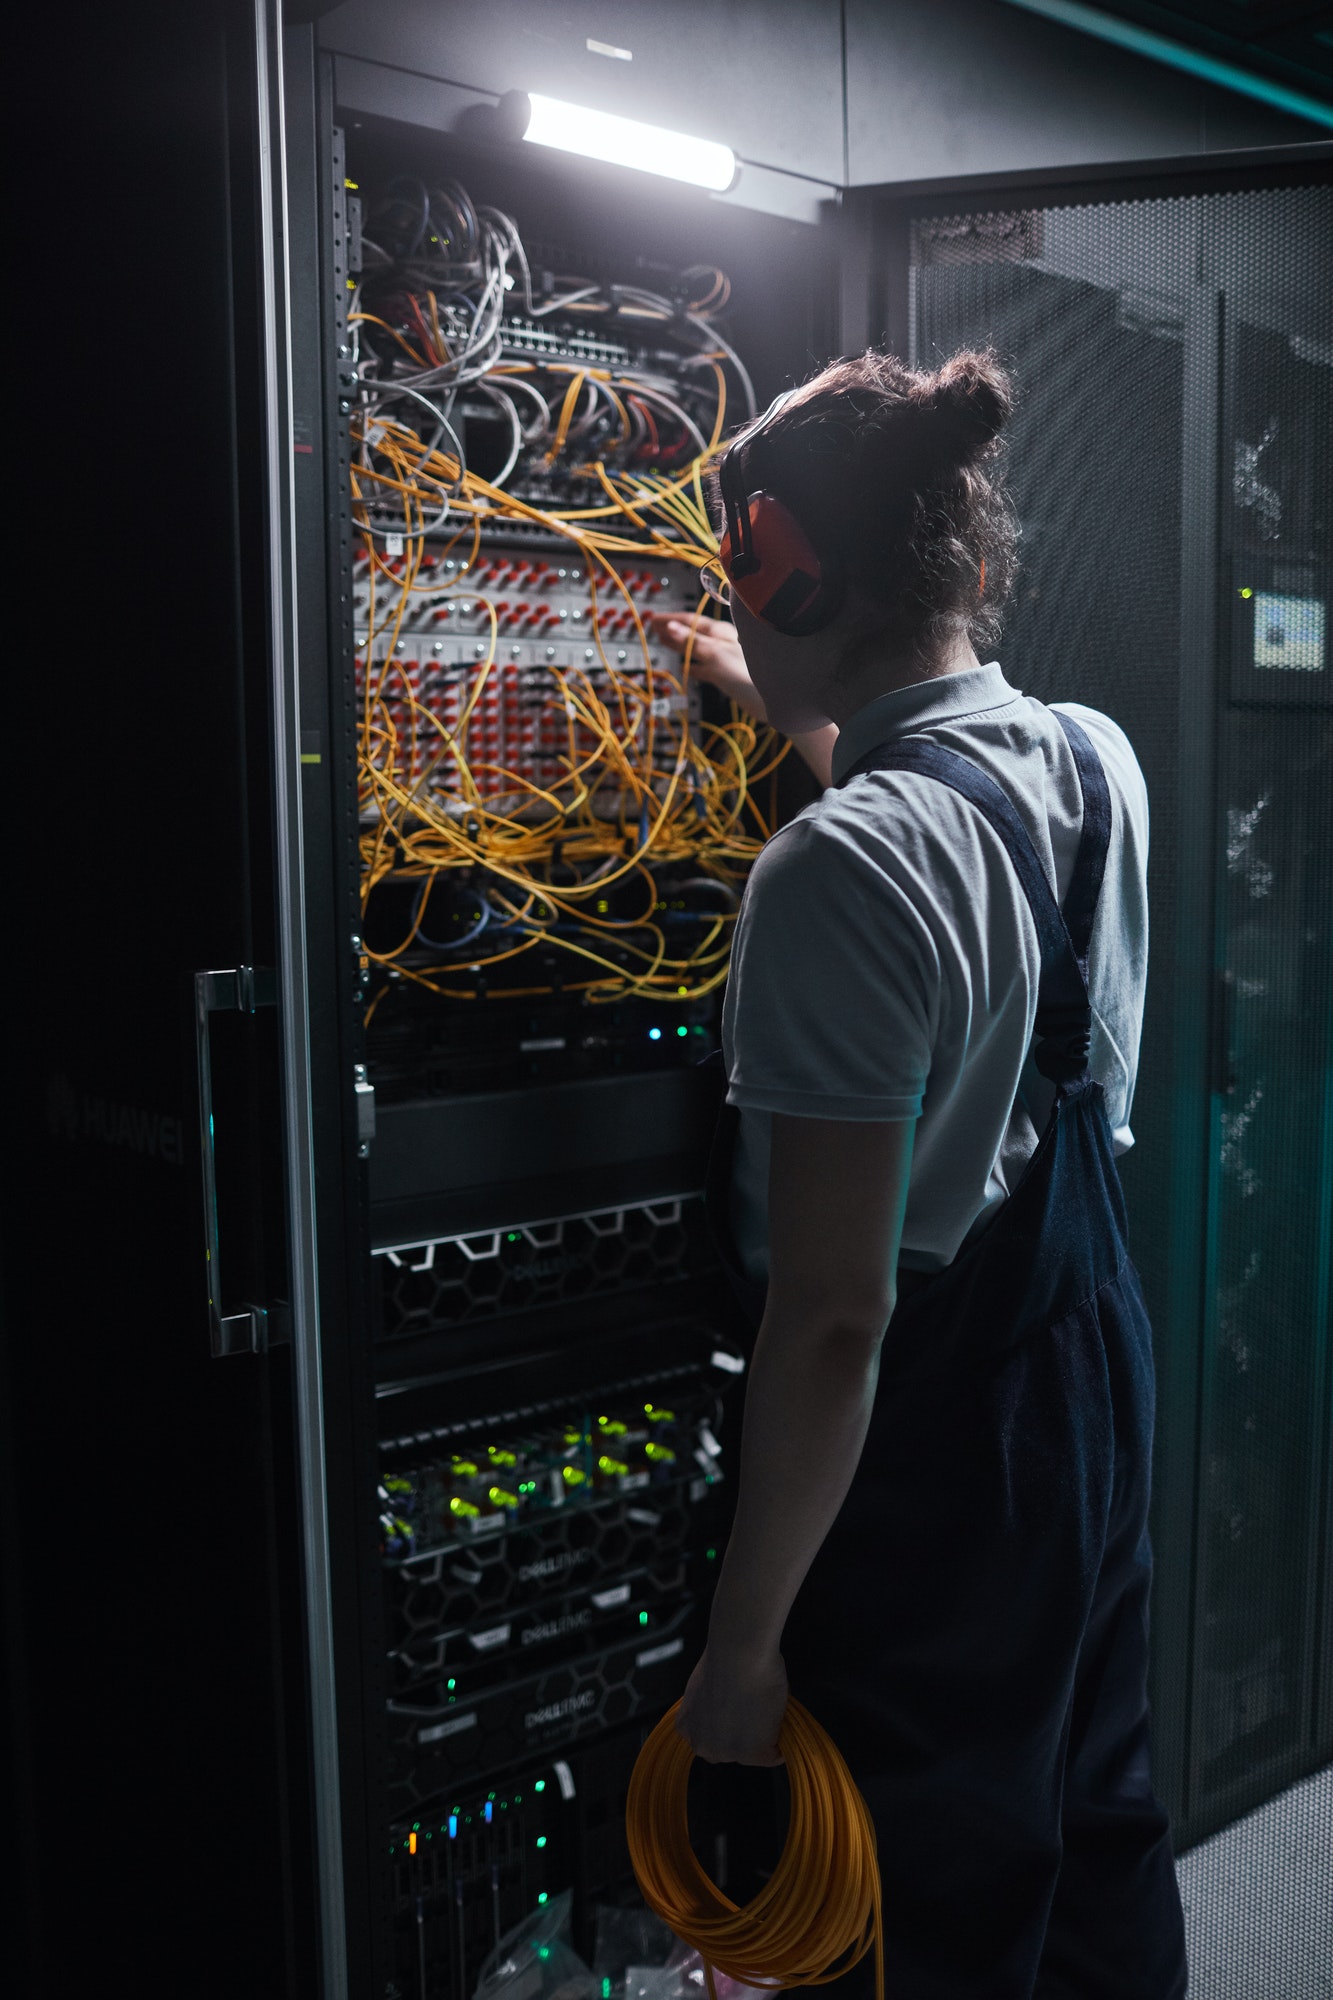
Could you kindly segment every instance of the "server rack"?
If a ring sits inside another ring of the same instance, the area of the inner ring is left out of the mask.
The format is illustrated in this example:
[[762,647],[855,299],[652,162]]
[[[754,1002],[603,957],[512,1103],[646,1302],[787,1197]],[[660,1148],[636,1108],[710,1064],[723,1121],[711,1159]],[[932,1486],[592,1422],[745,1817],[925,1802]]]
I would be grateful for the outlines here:
[[[206,402],[208,462],[229,466],[229,501],[178,525],[161,510],[166,455],[136,497],[162,543],[188,564],[168,599],[200,662],[191,707],[217,781],[205,796],[177,754],[172,682],[145,667],[131,711],[79,661],[77,684],[121,769],[153,771],[160,807],[196,829],[159,885],[190,918],[168,933],[126,910],[137,978],[111,983],[91,1038],[86,1009],[52,998],[47,1033],[73,1051],[39,1079],[46,1171],[91,1235],[118,1302],[92,1351],[25,1349],[15,1383],[45,1422],[17,1453],[19,1492],[44,1496],[50,1437],[93,1467],[108,1460],[91,1415],[62,1415],[62,1376],[74,1356],[136,1457],[154,1468],[150,1553],[182,1582],[148,1590],[139,1546],[84,1574],[85,1628],[104,1648],[97,1660],[42,1642],[41,1614],[66,1633],[68,1576],[26,1538],[19,1560],[45,1572],[30,1598],[40,1778],[56,1767],[53,1739],[82,1748],[33,1814],[34,1906],[57,1928],[69,1827],[98,1844],[83,1907],[138,1915],[144,1853],[155,1882],[148,1960],[228,1991],[284,1962],[294,1991],[321,1974],[327,1991],[388,1991],[405,1943],[454,1981],[458,1874],[481,1875],[481,1929],[462,1927],[466,1974],[496,1922],[490,1882],[516,1902],[540,1893],[535,1842],[561,1843],[584,1910],[622,1886],[614,1812],[631,1735],[608,1731],[544,1766],[502,1754],[509,1788],[471,1779],[446,1801],[482,1817],[466,1870],[418,1842],[433,1894],[420,1922],[389,1789],[387,1609],[371,1499],[387,1403],[413,1412],[391,1432],[447,1448],[449,1427],[508,1413],[518,1398],[480,1397],[432,1334],[386,1361],[367,1335],[379,1307],[363,1121],[351,756],[346,720],[355,653],[343,603],[338,348],[325,315],[345,257],[334,79],[309,30],[278,31],[265,8],[153,44],[165,94],[187,77],[208,164],[178,129],[108,153],[147,186],[166,164],[175,239],[230,242],[224,270],[181,252],[172,273],[195,346],[161,367],[185,400],[204,354],[230,395]],[[1180,750],[1164,791],[1180,800],[1178,991],[1155,1004],[1181,1035],[1153,1190],[1129,1188],[1141,1258],[1148,1265],[1164,1186],[1184,1213],[1154,1280],[1165,1406],[1159,1490],[1159,1631],[1173,1634],[1158,1688],[1159,1753],[1182,1830],[1198,1833],[1328,1753],[1328,1593],[1296,1634],[1295,1705],[1275,1705],[1271,1664],[1208,1651],[1206,1616],[1227,1594],[1225,1532],[1205,1548],[1193,1524],[1194,1469],[1233,1391],[1209,1342],[1208,1262],[1242,1241],[1220,1185],[1228,1003],[1241,1059],[1275,1039],[1271,1028],[1245,1042],[1233,924],[1214,923],[1223,789],[1214,767]],[[718,240],[755,234],[756,261],[808,302],[795,339],[756,323],[748,350],[764,392],[830,351],[885,332],[902,350],[983,318],[988,294],[940,303],[935,219],[1093,205],[1029,177],[1029,185],[863,195],[805,228],[711,219]],[[1233,550],[1271,567],[1272,551],[1245,537],[1223,444],[1257,446],[1248,361],[1225,283],[1182,343],[1181,448],[1197,562],[1185,570],[1200,674],[1220,676],[1209,625],[1234,613],[1220,558]],[[213,1291],[227,1360],[206,1361],[190,1134],[159,1106],[192,1105],[199,1000],[211,1034],[224,1292]],[[1318,744],[1318,709],[1255,707],[1253,637],[1246,627],[1227,656],[1229,771],[1245,772],[1246,719],[1267,717],[1280,759]],[[590,1163],[584,1216],[618,1194],[653,1204],[664,1171],[697,1164],[708,1117],[700,1092],[631,1184],[627,1158]],[[1298,1341],[1300,1300],[1286,1310],[1285,1365],[1316,1426],[1328,1394],[1326,1321]],[[40,1279],[20,1293],[35,1323],[49,1299],[80,1317],[58,1218],[47,1215],[32,1242]],[[382,145],[420,147],[413,73],[401,50]],[[1309,1527],[1300,1559],[1317,1573],[1330,1486],[1312,1458],[1295,1501]],[[1327,1246],[1308,1187],[1297,1207],[1316,1314],[1327,1307]],[[1232,1677],[1215,1717],[1275,1723],[1254,1770],[1246,1731],[1201,1733],[1212,1671]],[[1284,1010],[1288,1076],[1328,993],[1306,960],[1297,1022]],[[179,1773],[135,1810],[135,1760],[168,1744]],[[190,1916],[222,1881],[233,1920],[201,1951]],[[605,175],[575,172],[573,204],[614,214],[621,196]],[[117,1041],[144,1048],[147,1097],[116,1088]],[[1209,185],[1193,175],[1097,191],[1160,198]],[[1270,1549],[1294,1511],[1290,1495],[1257,1510]],[[108,582],[142,557],[120,515]],[[508,169],[481,141],[456,157],[500,181]],[[524,1410],[559,1404],[560,1380],[525,1384]],[[1264,854],[1242,824],[1238,896]],[[1283,483],[1252,465],[1253,518]],[[77,870],[79,845],[56,824],[49,855]],[[129,1254],[147,1213],[169,1250]],[[1231,176],[1242,188],[1284,180],[1253,161]],[[235,1163],[267,1154],[275,1170],[260,1189]],[[611,1348],[586,1357],[598,1382],[618,1380]],[[1265,570],[1259,595],[1313,597]],[[510,1321],[509,1367],[539,1325]],[[126,940],[97,916],[96,935],[119,964]],[[1284,177],[1293,186],[1327,174],[1315,155]],[[176,991],[185,969],[215,972],[218,984]],[[111,1644],[118,1617],[142,1629],[132,1649]],[[106,54],[125,102],[143,85]],[[489,1226],[460,1200],[456,1236]],[[450,1240],[437,1218],[404,1244]],[[1202,1419],[1196,1390],[1206,1363],[1214,1372]],[[1318,806],[1313,786],[1293,798],[1297,816]],[[98,1741],[81,1741],[77,1718],[92,1712]],[[718,1309],[702,1274],[692,1297]],[[1325,560],[1312,542],[1290,566]],[[178,1057],[177,1015],[192,1028]]]
[[[402,180],[463,185],[475,202],[510,214],[547,262],[624,285],[700,262],[721,265],[736,286],[726,334],[742,349],[761,403],[837,345],[831,233],[784,217],[740,215],[681,192],[642,192],[628,216],[617,177],[585,163],[524,160],[486,131],[460,140],[418,126],[307,41],[289,60],[285,125],[293,243],[304,262],[292,295],[298,645],[317,1176],[327,1191],[319,1219],[325,1372],[343,1371],[325,1400],[330,1482],[356,1498],[358,1517],[331,1528],[333,1617],[351,1642],[335,1650],[342,1749],[356,1780],[342,1789],[337,1869],[344,1882],[351,1990],[439,1993],[470,1990],[488,1948],[538,1900],[573,1888],[576,1943],[591,1957],[596,1906],[633,1894],[619,1831],[629,1770],[646,1729],[685,1682],[726,1528],[726,1465],[749,1335],[712,1267],[700,1198],[719,1087],[700,1057],[716,1043],[718,996],[659,1009],[634,1000],[596,1015],[550,996],[492,1034],[455,1008],[440,1030],[402,1004],[360,900],[355,754],[376,648],[369,631],[367,563],[354,544],[350,474],[357,405],[345,304],[377,191]],[[657,1481],[619,1461],[618,1496],[580,1513],[577,1492],[546,1518],[467,1541],[479,1489],[457,1470],[520,1444],[506,1505],[552,1475],[534,1442],[579,1419],[632,1438],[647,1406],[655,1439],[631,1447],[675,1462],[682,1476]],[[451,564],[469,551],[439,535],[428,545],[450,585],[392,639],[405,687],[465,671],[486,637]],[[587,611],[587,578],[522,522],[487,531],[468,572],[504,614],[509,601],[486,570],[523,559],[561,642]],[[507,760],[523,684],[544,651],[518,626],[499,655],[506,673],[493,722]],[[647,580],[658,601],[685,601],[676,575]],[[779,807],[803,797],[800,779],[783,770]]]

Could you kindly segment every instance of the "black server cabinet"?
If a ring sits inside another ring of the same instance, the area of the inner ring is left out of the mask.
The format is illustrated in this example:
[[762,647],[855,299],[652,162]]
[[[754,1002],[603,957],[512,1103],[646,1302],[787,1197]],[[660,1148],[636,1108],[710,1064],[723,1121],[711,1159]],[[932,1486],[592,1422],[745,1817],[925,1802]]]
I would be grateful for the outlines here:
[[1023,531],[1021,573],[1002,654],[1013,682],[1043,699],[1082,699],[1123,723],[1146,771],[1151,815],[1149,987],[1133,1115],[1136,1145],[1122,1165],[1133,1243],[1156,1333],[1159,1391],[1155,1505],[1154,1702],[1157,1776],[1184,1847],[1329,1760],[1329,1526],[1330,1079],[1333,1075],[1333,849],[1333,656],[1329,650],[1333,437],[1333,204],[1326,148],[1282,169],[1053,189],[1032,183],[861,201],[866,236],[881,249],[868,311],[921,364],[962,343],[990,343],[1016,367],[1022,400],[1012,431],[1013,487]]
[[[540,1901],[572,1888],[576,1943],[591,1956],[595,1907],[632,1893],[621,1829],[627,1776],[645,1731],[680,1690],[702,1638],[702,1616],[726,1526],[726,1472],[747,1337],[712,1263],[700,1198],[719,1087],[699,1058],[716,1042],[719,993],[656,1010],[645,999],[590,1015],[562,998],[415,1012],[360,892],[357,749],[375,660],[365,559],[352,505],[353,450],[362,431],[348,298],[362,281],[387,187],[460,183],[475,202],[511,214],[543,262],[615,285],[660,285],[686,266],[719,265],[735,286],[726,324],[762,403],[837,347],[836,233],[792,218],[722,208],[696,193],[510,145],[483,119],[446,134],[419,120],[419,79],[320,52],[310,31],[288,29],[285,116],[290,255],[295,596],[315,1183],[340,1787],[336,1862],[352,1993],[464,1995],[496,1938]],[[514,1466],[506,1506],[549,1476],[541,1440],[587,1423],[618,1496],[468,1541],[479,1465]],[[521,558],[579,616],[578,594],[549,538],[520,523],[472,550],[473,575]],[[394,669],[413,688],[470,647],[410,608]],[[784,767],[765,807],[789,812],[804,794],[801,778]],[[438,534],[427,546],[440,564],[463,553]],[[525,609],[491,579],[498,614]],[[520,623],[498,657],[530,647]],[[648,1490],[636,1451],[663,1476]]]

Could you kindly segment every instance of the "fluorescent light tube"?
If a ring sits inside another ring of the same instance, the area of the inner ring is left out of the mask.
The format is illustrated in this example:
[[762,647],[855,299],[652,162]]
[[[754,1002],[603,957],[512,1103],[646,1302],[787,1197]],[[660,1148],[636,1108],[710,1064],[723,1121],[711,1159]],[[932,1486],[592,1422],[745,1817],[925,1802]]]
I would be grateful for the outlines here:
[[684,135],[616,115],[588,109],[530,93],[531,115],[523,137],[528,141],[607,162],[658,174],[718,192],[728,190],[736,177],[736,159],[731,149],[723,144]]

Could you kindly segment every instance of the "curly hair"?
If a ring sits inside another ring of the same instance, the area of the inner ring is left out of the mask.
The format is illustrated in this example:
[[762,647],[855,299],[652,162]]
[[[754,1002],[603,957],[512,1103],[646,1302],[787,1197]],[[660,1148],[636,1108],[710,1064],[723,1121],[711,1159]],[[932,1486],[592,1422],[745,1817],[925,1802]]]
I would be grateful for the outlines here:
[[992,353],[963,350],[932,372],[911,370],[891,354],[871,350],[833,362],[806,382],[766,426],[737,435],[748,488],[770,490],[795,512],[822,557],[840,565],[849,583],[880,611],[873,642],[931,667],[963,632],[978,650],[994,646],[1016,568],[1017,523],[1002,478],[1003,446],[999,436],[1014,406],[1013,382]]

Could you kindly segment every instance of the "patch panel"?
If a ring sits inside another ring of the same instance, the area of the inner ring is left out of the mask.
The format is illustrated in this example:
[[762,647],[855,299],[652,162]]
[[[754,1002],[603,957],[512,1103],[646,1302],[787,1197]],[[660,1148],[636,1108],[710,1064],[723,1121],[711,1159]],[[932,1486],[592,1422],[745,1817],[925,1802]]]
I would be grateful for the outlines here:
[[[698,594],[691,569],[681,564],[625,564],[618,583],[578,562],[555,560],[521,545],[487,550],[470,562],[427,548],[413,574],[404,555],[390,555],[377,570],[364,547],[352,570],[358,694],[369,715],[373,757],[388,760],[405,786],[428,785],[435,807],[466,819],[474,794],[499,809],[541,816],[553,800],[591,790],[594,812],[613,819],[624,811],[623,789],[606,768],[606,725],[631,753],[655,740],[661,763],[674,763],[682,729],[699,729],[698,689],[682,685],[680,656],[646,639],[644,612],[694,609]],[[372,822],[379,809],[369,804],[362,816]]]
[[577,361],[587,365],[625,370],[631,368],[639,357],[627,343],[535,322],[515,313],[506,313],[503,329],[503,346],[506,353],[528,356],[542,355],[554,359]]
[[461,1440],[456,1449],[418,1465],[386,1467],[379,1478],[384,1554],[389,1562],[407,1562],[437,1548],[470,1552],[492,1537],[537,1530],[629,1497],[649,1511],[658,1493],[701,1479],[706,1488],[721,1478],[721,1447],[715,1435],[717,1403],[696,1391],[685,1415],[649,1399],[634,1405],[608,1401],[603,1414],[580,1414]]
[[608,1400],[603,1412],[564,1416],[522,1428],[462,1438],[455,1449],[422,1462],[384,1466],[379,1489],[384,1554],[388,1564],[409,1563],[436,1549],[468,1557],[495,1535],[521,1542],[525,1533],[558,1540],[567,1521],[628,1499],[651,1516],[659,1498],[681,1486],[706,1490],[721,1479],[715,1399],[695,1391],[684,1413],[649,1400],[634,1405]]

